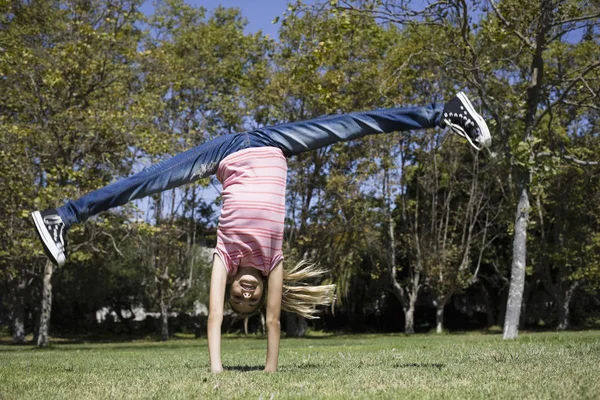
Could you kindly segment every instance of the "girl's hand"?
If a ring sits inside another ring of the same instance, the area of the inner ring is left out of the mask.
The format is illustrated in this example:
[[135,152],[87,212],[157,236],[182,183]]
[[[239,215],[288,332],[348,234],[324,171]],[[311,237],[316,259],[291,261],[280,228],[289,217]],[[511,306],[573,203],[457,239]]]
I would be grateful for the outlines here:
[[219,373],[223,371],[221,359],[221,326],[223,319],[223,313],[225,290],[227,275],[227,271],[225,266],[219,257],[215,255],[213,259],[209,300],[209,306],[208,327],[207,331],[210,362],[212,373]]
[[280,321],[281,305],[283,282],[283,262],[281,262],[269,273],[268,289],[266,325],[267,327],[267,352],[265,372],[275,372],[277,368],[280,342]]

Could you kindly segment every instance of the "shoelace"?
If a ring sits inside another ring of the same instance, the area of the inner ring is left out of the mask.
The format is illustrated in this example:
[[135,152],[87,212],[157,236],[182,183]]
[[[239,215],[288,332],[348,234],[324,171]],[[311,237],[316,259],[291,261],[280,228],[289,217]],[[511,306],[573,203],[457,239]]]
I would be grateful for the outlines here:
[[60,251],[64,251],[64,244],[62,235],[62,231],[64,227],[64,224],[59,216],[52,215],[44,217],[44,222],[47,226],[49,231],[51,234],[53,239],[57,246]]
[[[452,129],[452,131],[460,136],[465,138],[472,147],[479,151],[484,148],[483,144],[479,145],[476,145],[473,141],[470,136],[465,133],[462,129],[456,129],[453,127],[460,127],[460,125],[455,124],[449,119],[444,119],[443,121],[445,122],[448,127]],[[473,121],[469,119],[466,121],[472,125],[475,125]],[[453,115],[459,117],[458,113]],[[448,114],[453,117],[452,113]]]

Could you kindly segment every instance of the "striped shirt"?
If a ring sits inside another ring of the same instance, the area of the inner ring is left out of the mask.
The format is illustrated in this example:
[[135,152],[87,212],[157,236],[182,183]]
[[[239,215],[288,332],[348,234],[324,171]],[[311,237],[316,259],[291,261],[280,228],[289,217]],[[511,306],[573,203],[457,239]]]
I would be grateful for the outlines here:
[[257,268],[266,276],[283,258],[282,249],[285,213],[285,197],[287,170],[287,162],[281,150],[273,147],[258,147],[238,151],[221,160],[216,176],[223,185],[222,195],[223,203],[217,231],[217,245],[215,251],[221,258],[231,276],[236,274],[239,266]]

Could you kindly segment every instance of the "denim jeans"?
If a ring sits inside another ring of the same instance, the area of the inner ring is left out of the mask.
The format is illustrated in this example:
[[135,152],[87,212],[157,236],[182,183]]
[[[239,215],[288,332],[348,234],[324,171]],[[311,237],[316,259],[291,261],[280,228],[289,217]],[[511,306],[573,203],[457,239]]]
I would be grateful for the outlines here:
[[69,227],[103,211],[125,204],[131,201],[180,186],[208,176],[215,173],[221,160],[233,153],[247,148],[269,146],[280,148],[287,157],[342,141],[346,141],[373,134],[396,132],[437,127],[440,123],[443,105],[432,104],[428,106],[384,109],[331,116],[261,128],[242,133],[223,135],[147,168],[135,174],[112,183],[75,200],[70,200],[57,210],[64,223]]

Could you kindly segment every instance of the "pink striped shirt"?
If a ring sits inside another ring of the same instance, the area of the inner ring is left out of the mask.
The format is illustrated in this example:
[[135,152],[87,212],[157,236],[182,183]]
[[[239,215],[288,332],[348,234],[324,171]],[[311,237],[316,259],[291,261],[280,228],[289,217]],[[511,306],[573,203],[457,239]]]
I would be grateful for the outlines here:
[[280,149],[272,147],[259,147],[242,150],[229,155],[220,162],[216,175],[223,186],[222,194],[223,203],[217,231],[217,245],[215,251],[223,261],[230,275],[235,275],[239,266],[257,268],[266,276],[283,258],[282,249],[285,213],[285,196],[287,172],[287,161]]

